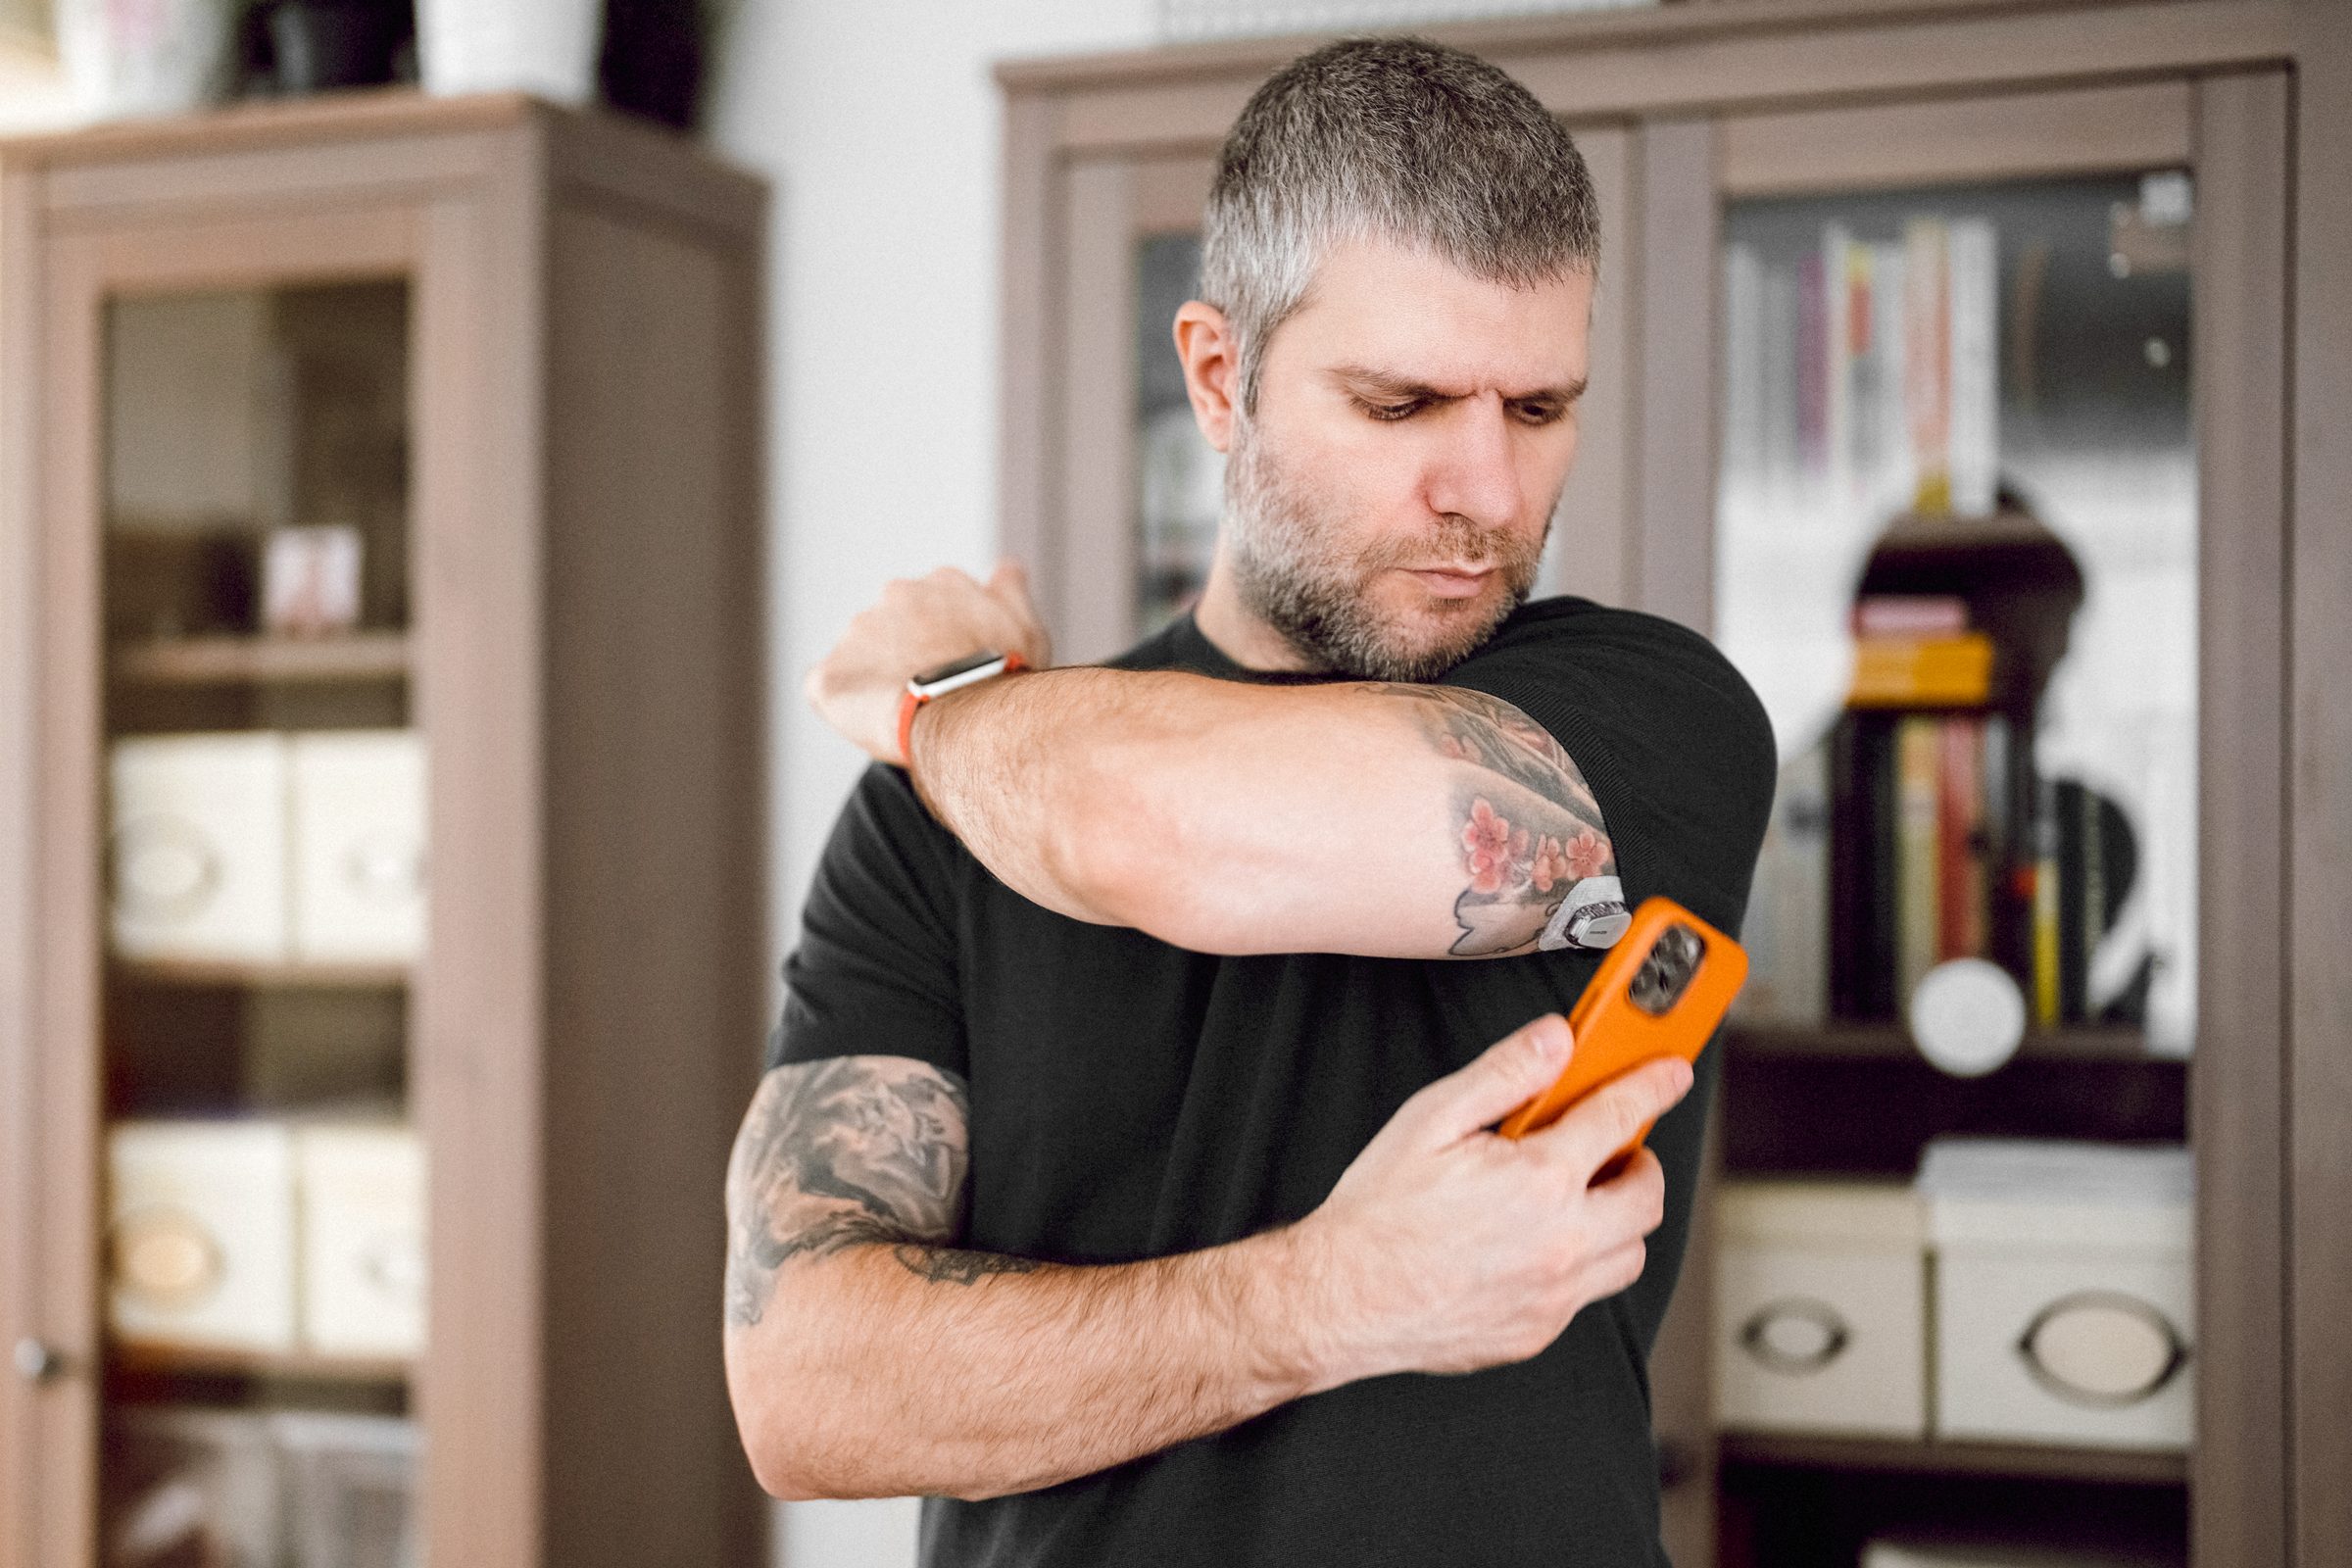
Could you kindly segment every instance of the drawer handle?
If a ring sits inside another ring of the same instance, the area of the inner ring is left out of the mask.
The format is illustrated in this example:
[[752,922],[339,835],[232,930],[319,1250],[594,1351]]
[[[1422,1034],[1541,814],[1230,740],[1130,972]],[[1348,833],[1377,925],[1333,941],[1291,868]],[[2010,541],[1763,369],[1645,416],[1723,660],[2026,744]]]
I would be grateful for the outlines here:
[[1774,1370],[1788,1373],[1810,1373],[1826,1367],[1838,1357],[1852,1341],[1851,1327],[1834,1307],[1813,1298],[1789,1297],[1767,1303],[1748,1318],[1738,1336],[1741,1347],[1753,1359]]
[[2014,1347],[2034,1380],[2053,1397],[2101,1410],[2127,1407],[2147,1400],[2174,1381],[2189,1358],[2189,1348],[2168,1315],[2149,1302],[2120,1292],[2086,1290],[2058,1298],[2038,1311]]

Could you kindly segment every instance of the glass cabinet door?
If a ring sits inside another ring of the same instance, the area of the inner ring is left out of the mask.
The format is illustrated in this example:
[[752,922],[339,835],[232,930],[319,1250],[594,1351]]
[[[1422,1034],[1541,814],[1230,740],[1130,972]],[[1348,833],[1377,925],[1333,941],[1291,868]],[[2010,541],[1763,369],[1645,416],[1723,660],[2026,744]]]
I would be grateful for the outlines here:
[[[2131,1561],[2180,1562],[2187,1550],[2187,1454],[2197,1436],[2194,1191],[2185,1060],[2198,1041],[2200,522],[2190,358],[2196,178],[2181,163],[2122,171],[1729,198],[1720,209],[1714,634],[1762,698],[1779,738],[1782,777],[1742,936],[1754,965],[1728,1035],[1715,1341],[1724,1562],[1904,1561],[1968,1539],[1984,1549],[2126,1551]],[[1838,1394],[1839,1360],[1884,1349],[1887,1335],[1909,1336],[1893,1376]],[[1832,1298],[1797,1310],[1763,1283],[1797,1256]],[[1821,1248],[1860,1269],[1884,1263],[1901,1300],[1839,1285]]]
[[1198,296],[1201,243],[1197,232],[1144,235],[1136,254],[1135,449],[1137,454],[1135,618],[1138,636],[1150,636],[1192,606],[1205,583],[1222,511],[1225,459],[1201,436],[1189,402],[1182,369],[1171,341],[1171,324],[1179,307]]
[[105,1340],[99,1485],[101,1560],[116,1565],[416,1564],[420,1558],[409,1380],[424,1342],[424,1153],[409,1110],[408,979],[423,945],[427,863],[422,742],[409,709],[411,285],[387,278],[111,298],[103,306],[102,398],[105,864],[102,1195]]

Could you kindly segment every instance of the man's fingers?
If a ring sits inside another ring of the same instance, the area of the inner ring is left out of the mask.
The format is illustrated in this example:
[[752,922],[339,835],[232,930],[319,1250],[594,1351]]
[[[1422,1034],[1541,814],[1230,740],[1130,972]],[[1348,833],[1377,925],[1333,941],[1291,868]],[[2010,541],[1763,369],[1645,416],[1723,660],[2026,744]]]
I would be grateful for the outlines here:
[[1033,667],[1049,667],[1052,662],[1051,642],[1032,598],[1026,570],[1019,563],[1008,559],[1000,563],[988,581],[988,590],[1010,611],[1023,629],[1022,652]]
[[1523,1140],[1534,1150],[1589,1177],[1652,1121],[1681,1101],[1692,1082],[1691,1066],[1676,1057],[1647,1062],[1606,1083],[1571,1106],[1557,1121]]
[[1585,1201],[1585,1213],[1598,1234],[1628,1240],[1648,1236],[1664,1218],[1665,1182],[1662,1164],[1654,1152],[1645,1148],[1639,1150],[1623,1170],[1589,1189]]
[[1408,1101],[1398,1117],[1410,1114],[1421,1142],[1434,1146],[1446,1144],[1490,1126],[1547,1087],[1567,1064],[1573,1045],[1568,1024],[1557,1014],[1544,1014],[1503,1038],[1460,1069],[1426,1086]]

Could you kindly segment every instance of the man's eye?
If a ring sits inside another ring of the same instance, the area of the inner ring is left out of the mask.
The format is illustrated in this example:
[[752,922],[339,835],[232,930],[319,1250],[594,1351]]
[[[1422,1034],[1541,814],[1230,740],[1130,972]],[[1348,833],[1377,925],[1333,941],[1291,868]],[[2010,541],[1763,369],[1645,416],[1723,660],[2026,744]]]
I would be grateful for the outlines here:
[[1384,421],[1395,421],[1404,419],[1424,406],[1420,400],[1410,400],[1395,403],[1378,403],[1358,398],[1354,401],[1357,407],[1370,417]]
[[1516,416],[1525,423],[1540,426],[1557,422],[1566,413],[1564,406],[1553,403],[1522,403],[1515,406]]

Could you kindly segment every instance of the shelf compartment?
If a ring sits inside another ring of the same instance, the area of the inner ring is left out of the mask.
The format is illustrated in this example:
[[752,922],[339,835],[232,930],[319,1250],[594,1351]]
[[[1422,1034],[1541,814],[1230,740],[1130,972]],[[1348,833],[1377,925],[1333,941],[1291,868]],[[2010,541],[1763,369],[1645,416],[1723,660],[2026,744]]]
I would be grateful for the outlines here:
[[308,1351],[276,1351],[138,1342],[115,1342],[109,1348],[110,1365],[117,1371],[137,1376],[224,1376],[378,1385],[406,1384],[415,1369],[409,1358],[321,1354]]
[[195,960],[116,957],[109,964],[116,980],[126,984],[151,987],[239,988],[262,990],[319,989],[389,990],[405,988],[411,981],[412,965],[398,962],[367,962]]
[[1855,1438],[1811,1435],[1728,1432],[1720,1436],[1720,1454],[1726,1464],[1817,1470],[1860,1471],[1913,1475],[2050,1480],[2148,1486],[2185,1486],[2189,1463],[2184,1452],[2068,1447],[2038,1445]]
[[310,638],[223,635],[152,640],[117,645],[109,663],[118,682],[143,686],[173,687],[247,684],[280,684],[406,680],[413,666],[410,635],[397,631],[370,631]]

